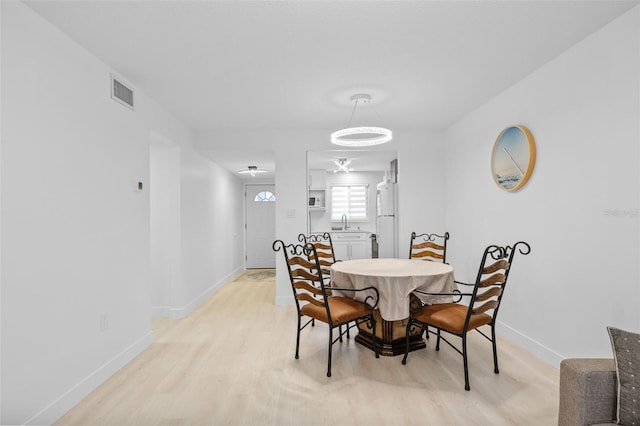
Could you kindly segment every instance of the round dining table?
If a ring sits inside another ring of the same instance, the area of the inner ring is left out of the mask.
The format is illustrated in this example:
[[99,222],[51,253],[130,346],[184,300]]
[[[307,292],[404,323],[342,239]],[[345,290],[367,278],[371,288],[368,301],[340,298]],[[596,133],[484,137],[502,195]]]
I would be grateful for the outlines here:
[[[376,287],[380,296],[375,314],[377,323],[377,344],[381,355],[392,356],[404,354],[405,344],[406,326],[410,310],[410,294],[417,289],[433,293],[450,293],[456,289],[453,268],[447,264],[416,259],[389,259],[359,259],[337,262],[331,266],[331,282],[334,287],[353,289],[361,289],[367,287]],[[410,332],[410,351],[424,348],[426,344],[422,336],[424,330],[416,328]],[[373,350],[370,332],[365,326],[359,326],[359,333],[355,341]],[[448,295],[416,295],[425,303],[429,304],[450,302],[453,298]],[[368,295],[364,292],[359,292],[358,299],[363,301]],[[333,293],[351,297],[353,293],[337,291]]]

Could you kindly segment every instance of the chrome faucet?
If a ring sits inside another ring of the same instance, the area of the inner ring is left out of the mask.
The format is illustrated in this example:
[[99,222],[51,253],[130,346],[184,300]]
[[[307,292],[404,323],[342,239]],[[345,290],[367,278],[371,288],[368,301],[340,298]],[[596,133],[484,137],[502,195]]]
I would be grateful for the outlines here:
[[347,213],[343,214],[341,220],[342,228],[343,230],[347,230],[349,227],[348,223],[348,219],[346,214]]

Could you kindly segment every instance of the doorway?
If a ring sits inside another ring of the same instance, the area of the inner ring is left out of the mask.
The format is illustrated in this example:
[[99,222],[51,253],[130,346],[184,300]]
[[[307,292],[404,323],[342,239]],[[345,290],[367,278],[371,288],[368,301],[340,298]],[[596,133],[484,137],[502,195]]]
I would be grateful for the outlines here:
[[181,152],[179,146],[159,133],[150,130],[149,191],[150,280],[150,300],[152,317],[170,317],[180,283],[180,238],[181,234],[180,225],[180,161]]
[[275,240],[275,206],[276,200],[275,189],[275,185],[271,184],[266,184],[254,185],[253,184],[245,186],[246,253],[246,269],[261,268],[275,268],[276,262],[275,253],[272,248],[273,241]]

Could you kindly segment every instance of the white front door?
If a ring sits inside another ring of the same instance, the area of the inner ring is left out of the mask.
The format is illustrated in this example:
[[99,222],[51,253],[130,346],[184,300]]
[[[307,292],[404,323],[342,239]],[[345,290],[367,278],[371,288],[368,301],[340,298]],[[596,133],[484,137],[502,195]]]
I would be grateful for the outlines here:
[[275,268],[276,260],[275,253],[271,247],[275,238],[275,185],[247,185],[245,192],[246,234],[246,268]]

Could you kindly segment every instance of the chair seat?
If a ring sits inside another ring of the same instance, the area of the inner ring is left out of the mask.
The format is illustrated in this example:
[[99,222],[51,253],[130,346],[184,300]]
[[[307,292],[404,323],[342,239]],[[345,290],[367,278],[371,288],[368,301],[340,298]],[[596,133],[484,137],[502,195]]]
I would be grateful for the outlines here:
[[[443,303],[424,306],[419,314],[413,315],[413,318],[423,323],[428,324],[455,334],[461,334],[463,331],[468,308],[466,305],[454,303]],[[469,322],[469,329],[474,329],[484,325],[490,324],[492,320],[491,316],[484,314],[471,315]]]
[[[370,310],[365,304],[346,297],[333,296],[326,299],[329,304],[333,326],[341,325],[371,314]],[[327,312],[325,307],[309,303],[301,307],[301,314],[311,317],[323,322],[328,323]]]

